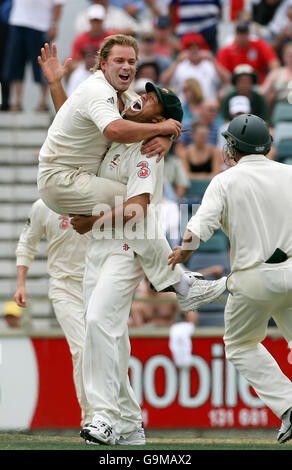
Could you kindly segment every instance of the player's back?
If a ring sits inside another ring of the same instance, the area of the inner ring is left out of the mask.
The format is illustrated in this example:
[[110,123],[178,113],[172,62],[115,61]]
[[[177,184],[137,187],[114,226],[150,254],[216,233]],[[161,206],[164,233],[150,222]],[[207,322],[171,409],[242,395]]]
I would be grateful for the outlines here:
[[237,165],[217,177],[223,192],[226,205],[224,212],[224,228],[230,238],[233,257],[237,259],[236,266],[246,267],[251,263],[265,261],[273,252],[278,247],[285,251],[288,256],[292,256],[292,198],[291,194],[292,182],[292,167],[281,163],[272,161],[263,156],[249,155],[241,159]]

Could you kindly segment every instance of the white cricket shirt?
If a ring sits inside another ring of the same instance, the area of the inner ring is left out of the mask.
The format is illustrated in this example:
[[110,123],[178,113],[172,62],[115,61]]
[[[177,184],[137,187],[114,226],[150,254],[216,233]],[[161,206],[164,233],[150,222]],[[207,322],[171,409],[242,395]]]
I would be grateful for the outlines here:
[[187,228],[198,236],[205,243],[212,235],[215,230],[221,227],[230,240],[231,252],[231,271],[236,271],[250,268],[264,262],[272,255],[276,248],[281,248],[290,258],[292,254],[292,166],[269,160],[264,155],[250,155],[242,158],[237,165],[214,177],[207,188],[200,207],[197,212],[189,221]]
[[[102,158],[111,142],[102,134],[109,123],[122,118],[118,110],[118,103],[117,92],[106,80],[102,71],[98,71],[81,83],[59,110],[53,122],[48,131],[47,137],[40,151],[39,158],[39,172],[63,168],[82,168],[90,173],[97,174]],[[138,95],[134,91],[129,90],[123,93],[123,99],[126,110]]]
[[50,210],[39,198],[32,206],[28,219],[20,236],[16,250],[16,266],[20,265],[29,267],[38,251],[38,246],[42,237],[46,238],[47,268],[48,274],[53,278],[61,279],[69,277],[76,280],[82,281],[85,264],[85,256],[88,242],[91,236],[90,232],[84,235],[78,234],[73,228],[68,217],[59,215]]
[[107,153],[102,163],[98,176],[109,179],[118,181],[127,186],[127,191],[126,200],[145,193],[150,193],[150,198],[152,204],[157,204],[162,202],[163,190],[163,159],[157,164],[156,157],[148,158],[141,154],[141,149],[142,143],[124,144],[113,143]]

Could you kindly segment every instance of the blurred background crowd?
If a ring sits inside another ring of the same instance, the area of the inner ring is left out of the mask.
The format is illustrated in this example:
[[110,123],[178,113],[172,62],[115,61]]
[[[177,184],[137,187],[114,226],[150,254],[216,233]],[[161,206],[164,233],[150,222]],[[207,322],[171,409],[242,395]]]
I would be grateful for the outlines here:
[[[243,113],[254,113],[268,122],[275,142],[268,157],[288,164],[292,163],[291,143],[292,133],[292,113],[289,99],[292,86],[292,0],[93,0],[82,3],[71,25],[73,39],[70,45],[66,45],[72,58],[71,69],[64,83],[68,95],[90,75],[97,51],[106,36],[116,33],[131,34],[138,40],[140,52],[136,78],[132,86],[137,93],[144,93],[146,81],[173,89],[180,96],[184,111],[182,136],[175,142],[165,160],[165,182],[164,186],[165,230],[171,246],[179,244],[188,219],[201,200],[210,180],[220,172],[229,170],[222,156],[223,145],[221,134],[232,118]],[[2,93],[1,110],[13,113],[25,111],[23,101],[24,70],[27,64],[31,67],[33,79],[39,87],[38,104],[34,112],[52,112],[47,86],[36,61],[44,41],[58,41],[62,16],[69,3],[76,6],[77,0],[0,0],[0,73]],[[142,327],[146,325],[170,326],[179,318],[196,325],[221,325],[224,305],[219,303],[204,307],[201,312],[192,312],[187,318],[182,317],[171,294],[155,294],[146,279],[139,286],[129,322],[130,327]],[[187,264],[186,269],[201,271],[210,279],[223,276],[229,269],[228,242],[223,232],[217,231],[209,242],[203,243]],[[142,302],[144,297],[153,301]],[[228,28],[221,27],[228,22]]]

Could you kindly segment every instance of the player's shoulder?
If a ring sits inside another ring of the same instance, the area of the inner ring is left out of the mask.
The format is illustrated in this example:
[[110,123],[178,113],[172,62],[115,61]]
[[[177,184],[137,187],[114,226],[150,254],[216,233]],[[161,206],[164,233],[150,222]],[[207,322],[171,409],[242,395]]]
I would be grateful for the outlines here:
[[103,74],[102,71],[97,70],[82,83],[79,88],[83,86],[83,91],[86,95],[87,99],[91,99],[93,98],[100,99],[104,99],[108,100],[112,97],[112,105],[117,99],[117,93],[115,89],[108,83]]
[[102,71],[100,70],[95,70],[97,71],[93,72],[90,78],[92,80],[90,80],[92,84],[96,84],[103,89],[114,91],[114,89],[111,84],[107,81]]
[[46,205],[41,198],[38,198],[32,205],[32,210],[37,211],[39,211],[49,213],[50,211],[50,210]]
[[38,221],[38,223],[45,223],[45,222],[52,212],[46,205],[41,198],[39,198],[32,204],[30,212],[30,218],[33,220]]

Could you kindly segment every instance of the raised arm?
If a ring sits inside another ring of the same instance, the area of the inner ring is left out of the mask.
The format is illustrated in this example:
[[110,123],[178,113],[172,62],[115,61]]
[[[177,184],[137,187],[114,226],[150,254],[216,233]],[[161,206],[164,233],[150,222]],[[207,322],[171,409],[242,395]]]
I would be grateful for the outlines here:
[[69,71],[72,60],[70,57],[66,59],[63,65],[59,61],[56,44],[52,44],[52,53],[47,42],[41,50],[41,56],[38,56],[38,62],[49,85],[50,91],[56,112],[57,112],[67,99],[67,96],[61,82],[63,77],[67,75]]

